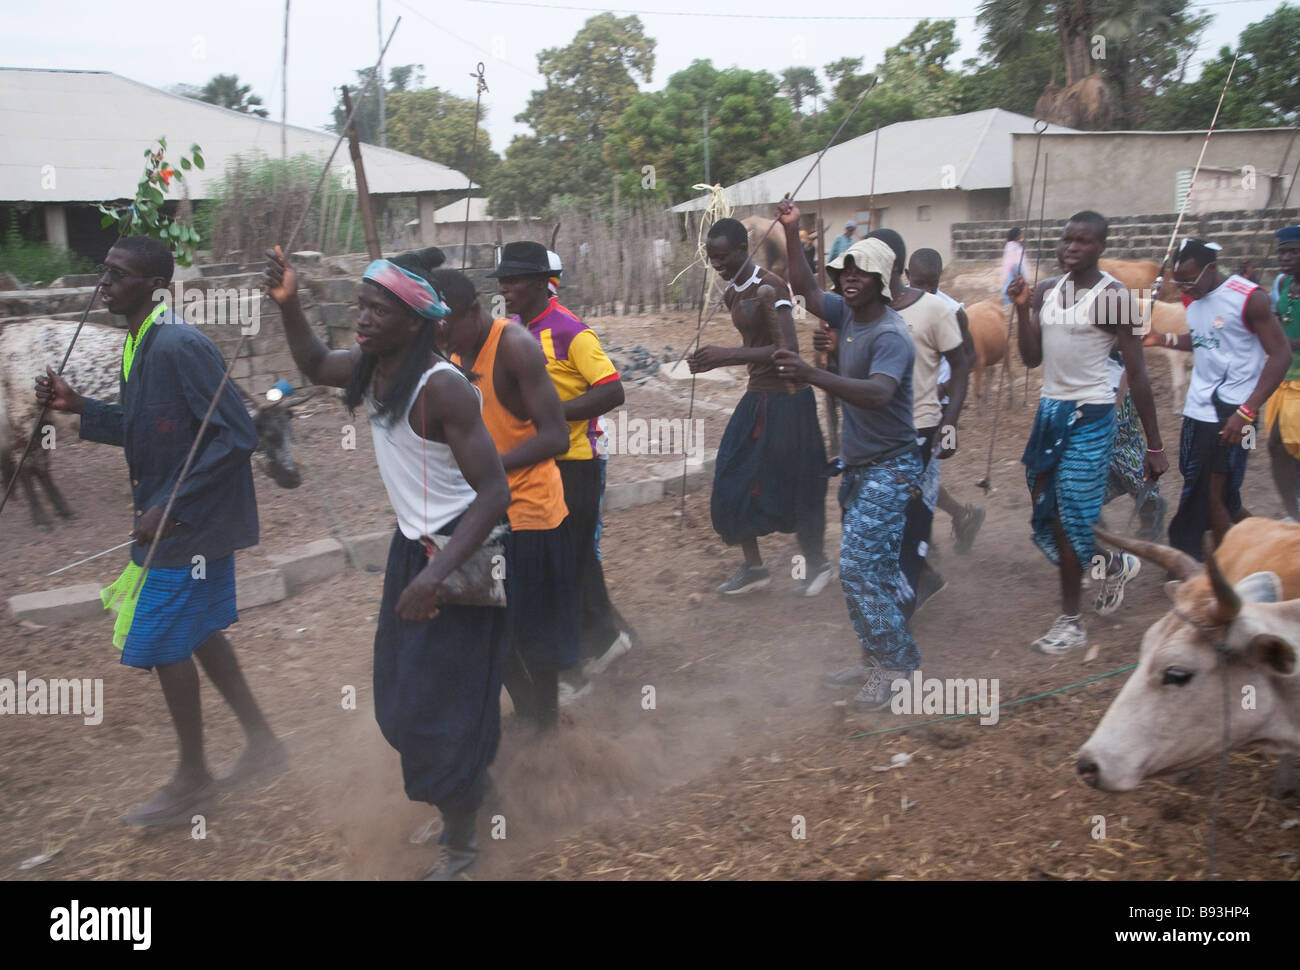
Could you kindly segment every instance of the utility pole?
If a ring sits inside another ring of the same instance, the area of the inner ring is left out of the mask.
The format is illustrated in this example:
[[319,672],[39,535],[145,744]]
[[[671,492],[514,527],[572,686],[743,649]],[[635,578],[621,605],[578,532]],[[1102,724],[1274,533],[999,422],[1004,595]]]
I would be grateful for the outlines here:
[[706,184],[712,184],[710,173],[710,153],[709,137],[708,108],[706,104],[703,109],[704,158],[704,180]]
[[383,39],[382,24],[382,0],[377,0],[377,35],[381,51],[377,71],[376,83],[378,88],[379,118],[379,141],[381,147],[386,147],[386,120],[384,80],[382,58]]
[[290,8],[290,0],[286,0],[285,4],[283,49],[282,54],[282,107],[281,136],[282,160],[287,157],[287,131],[286,127],[287,107],[287,66]]

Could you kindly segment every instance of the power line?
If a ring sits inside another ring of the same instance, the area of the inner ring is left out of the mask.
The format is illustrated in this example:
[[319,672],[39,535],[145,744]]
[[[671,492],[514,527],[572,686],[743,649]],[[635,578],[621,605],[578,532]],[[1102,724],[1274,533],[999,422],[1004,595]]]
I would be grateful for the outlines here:
[[[442,25],[434,21],[421,11],[403,0],[395,1],[414,15],[440,31],[481,53],[531,79],[545,82],[545,78],[536,72],[516,65],[474,41],[459,35]],[[543,6],[541,3],[535,6]]]

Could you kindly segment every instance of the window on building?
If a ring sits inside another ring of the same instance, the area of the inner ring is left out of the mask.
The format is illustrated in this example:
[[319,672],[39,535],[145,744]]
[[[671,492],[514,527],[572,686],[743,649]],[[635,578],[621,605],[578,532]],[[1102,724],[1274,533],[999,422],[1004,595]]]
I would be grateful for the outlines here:
[[917,208],[917,221],[920,222],[931,221],[932,215],[930,205],[919,205]]

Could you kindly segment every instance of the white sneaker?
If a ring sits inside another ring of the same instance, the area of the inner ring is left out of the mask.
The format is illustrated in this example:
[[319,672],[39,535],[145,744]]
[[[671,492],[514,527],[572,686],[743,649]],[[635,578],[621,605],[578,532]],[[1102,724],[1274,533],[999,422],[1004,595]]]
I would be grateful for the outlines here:
[[1095,611],[1101,615],[1109,615],[1115,612],[1123,602],[1125,585],[1137,575],[1141,567],[1141,560],[1128,552],[1120,553],[1121,565],[1119,572],[1113,575],[1107,574],[1104,578],[1094,604]]
[[829,559],[824,561],[819,570],[796,587],[796,595],[807,597],[817,596],[828,584],[832,575],[832,566]]
[[631,648],[631,638],[626,632],[620,632],[618,636],[600,658],[593,658],[584,663],[582,670],[584,675],[588,678],[599,676],[615,661],[629,652]]
[[585,683],[580,689],[576,689],[570,684],[562,680],[558,684],[557,699],[559,708],[567,707],[588,695],[592,691],[592,682]]
[[1032,647],[1035,651],[1050,656],[1061,656],[1076,648],[1086,645],[1087,637],[1080,616],[1060,615],[1047,634],[1034,642]]

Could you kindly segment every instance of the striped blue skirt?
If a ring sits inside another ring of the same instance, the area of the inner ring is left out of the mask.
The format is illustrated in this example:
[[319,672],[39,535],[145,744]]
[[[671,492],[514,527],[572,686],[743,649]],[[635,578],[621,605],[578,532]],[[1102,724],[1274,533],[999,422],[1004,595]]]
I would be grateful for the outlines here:
[[185,660],[210,636],[237,621],[234,553],[205,564],[203,578],[195,578],[194,567],[169,569],[151,568],[141,589],[133,620],[122,653],[121,664],[147,669]]
[[1059,564],[1060,557],[1054,523],[1059,520],[1079,562],[1086,568],[1094,552],[1095,538],[1091,527],[1100,520],[1115,436],[1116,418],[1114,404],[1085,404],[1045,398],[1041,400],[1029,441],[1022,458],[1031,495],[1040,476],[1047,479],[1033,506],[1032,527],[1034,542],[1054,564]]

